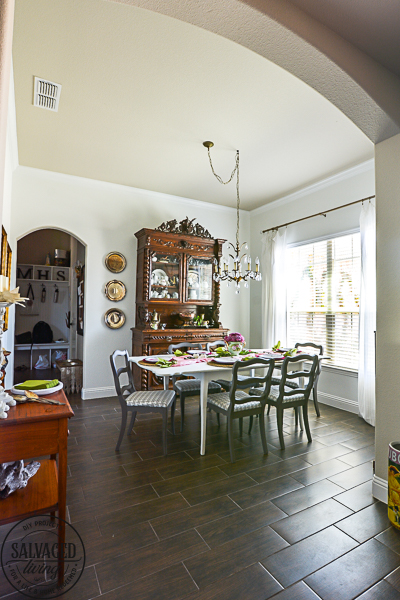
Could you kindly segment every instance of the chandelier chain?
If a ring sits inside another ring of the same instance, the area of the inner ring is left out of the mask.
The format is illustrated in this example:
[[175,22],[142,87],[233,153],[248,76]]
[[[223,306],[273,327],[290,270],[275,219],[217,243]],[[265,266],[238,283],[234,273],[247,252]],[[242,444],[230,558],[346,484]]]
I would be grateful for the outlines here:
[[225,181],[216,173],[213,166],[210,152],[210,148],[208,146],[207,150],[211,169],[213,174],[219,183],[223,185],[227,185],[232,181],[236,172],[236,184],[237,206],[236,205],[237,213],[237,219],[236,236],[236,240],[237,252],[239,252],[239,210],[240,206],[239,183],[239,150],[236,151],[236,155],[235,166],[233,170],[229,179]]

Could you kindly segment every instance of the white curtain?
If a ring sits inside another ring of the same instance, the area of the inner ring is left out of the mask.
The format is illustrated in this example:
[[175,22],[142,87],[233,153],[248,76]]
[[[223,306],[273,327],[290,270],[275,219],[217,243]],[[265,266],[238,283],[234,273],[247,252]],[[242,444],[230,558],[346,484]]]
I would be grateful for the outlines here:
[[358,392],[359,414],[368,424],[375,425],[375,342],[376,320],[376,225],[375,206],[369,202],[362,206],[360,218],[361,246],[361,272],[359,330],[359,357],[358,380]]
[[286,228],[267,232],[263,234],[262,243],[262,269],[263,279],[262,302],[262,343],[264,349],[270,348],[279,341],[285,346],[286,340],[287,321],[285,264],[286,260]]

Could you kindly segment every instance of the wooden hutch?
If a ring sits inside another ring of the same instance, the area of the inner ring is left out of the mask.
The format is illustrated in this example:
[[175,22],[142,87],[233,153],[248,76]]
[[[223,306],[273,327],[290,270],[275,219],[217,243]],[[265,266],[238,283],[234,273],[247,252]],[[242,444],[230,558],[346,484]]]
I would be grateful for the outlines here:
[[[136,356],[141,355],[166,354],[169,344],[187,341],[201,343],[204,347],[207,342],[223,339],[228,330],[223,328],[219,320],[220,298],[219,284],[213,280],[214,259],[220,260],[224,239],[212,239],[210,232],[187,218],[179,223],[175,220],[164,223],[156,229],[142,229],[135,234],[138,240],[137,258],[136,305],[136,327],[132,329],[132,354]],[[146,390],[160,387],[160,383],[147,371],[134,365],[134,378],[136,389]]]

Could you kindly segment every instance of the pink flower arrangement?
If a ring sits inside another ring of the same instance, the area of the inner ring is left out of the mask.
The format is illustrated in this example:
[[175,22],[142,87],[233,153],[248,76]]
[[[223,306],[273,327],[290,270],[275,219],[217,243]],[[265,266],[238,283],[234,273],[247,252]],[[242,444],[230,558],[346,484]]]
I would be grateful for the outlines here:
[[242,334],[241,334],[237,332],[232,332],[224,338],[225,342],[228,343],[237,342],[235,343],[240,343],[244,344],[245,343],[245,339]]

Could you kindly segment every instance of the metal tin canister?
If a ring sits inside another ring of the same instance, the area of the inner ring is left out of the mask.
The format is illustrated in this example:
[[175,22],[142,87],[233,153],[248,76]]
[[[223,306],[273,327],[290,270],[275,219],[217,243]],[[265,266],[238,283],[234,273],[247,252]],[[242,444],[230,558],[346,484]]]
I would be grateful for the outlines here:
[[61,249],[55,249],[55,257],[54,264],[57,266],[69,266],[69,260],[68,251]]
[[400,529],[400,442],[391,442],[389,445],[388,470],[388,516],[392,525],[398,529]]

